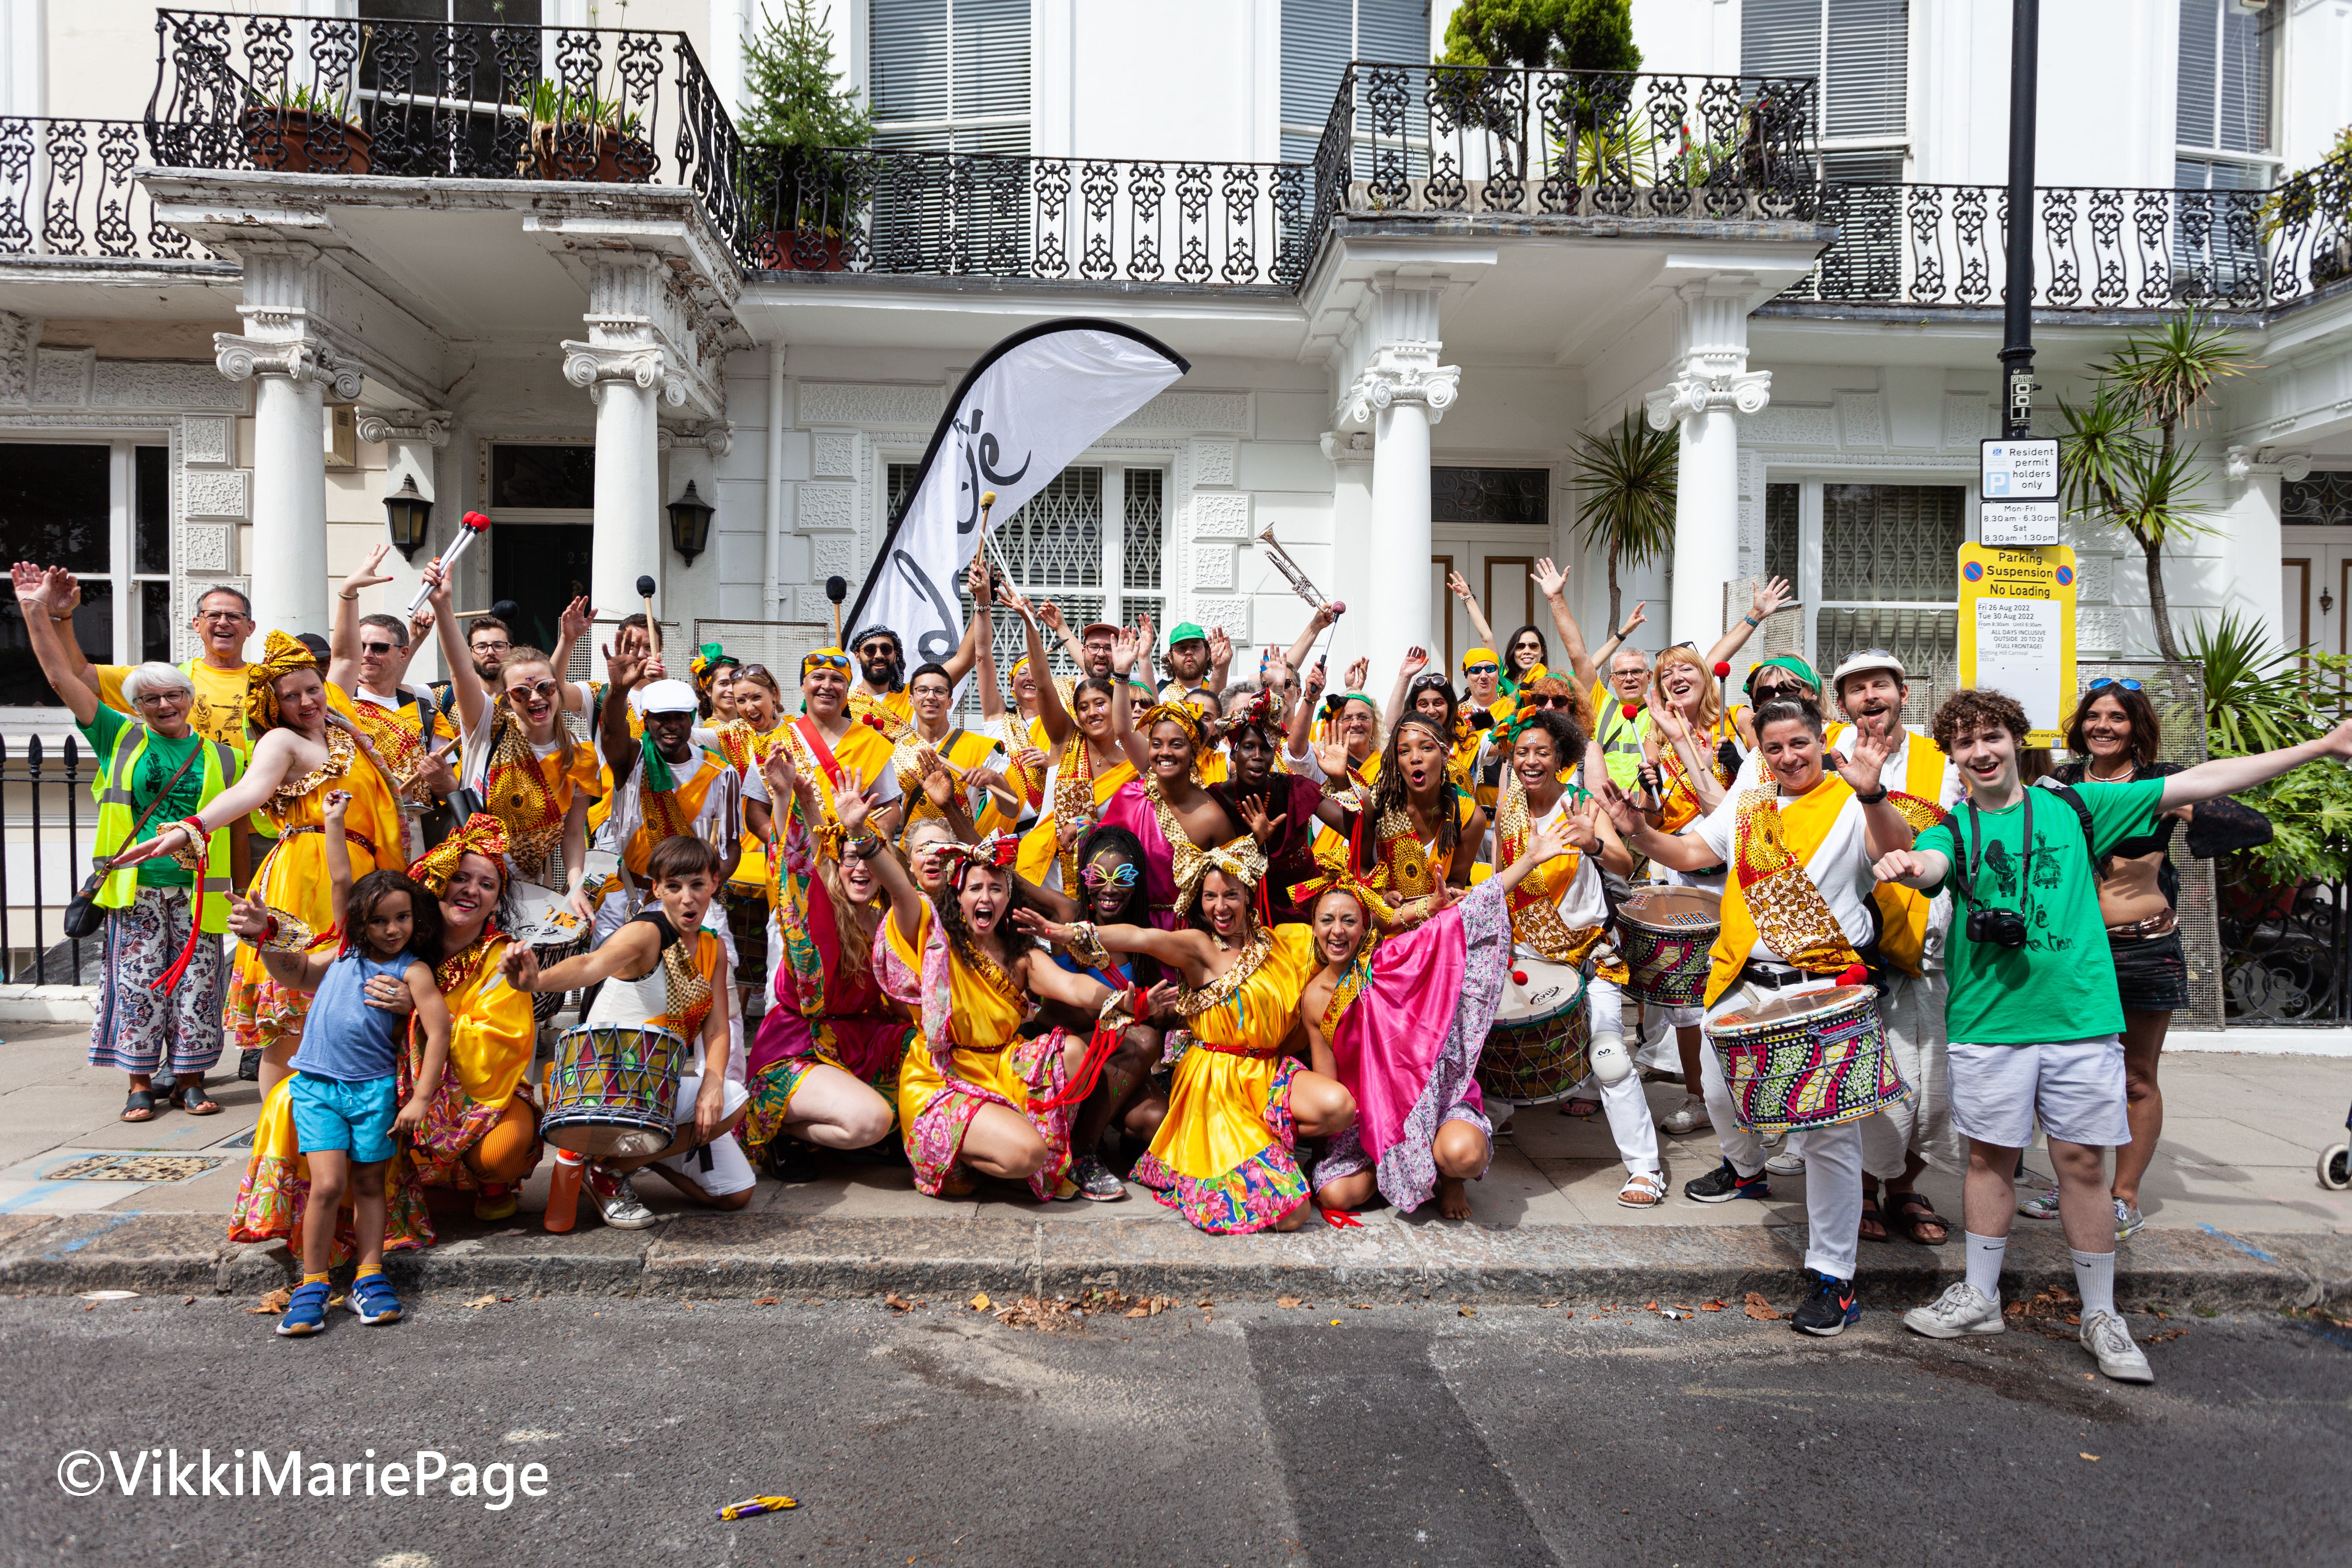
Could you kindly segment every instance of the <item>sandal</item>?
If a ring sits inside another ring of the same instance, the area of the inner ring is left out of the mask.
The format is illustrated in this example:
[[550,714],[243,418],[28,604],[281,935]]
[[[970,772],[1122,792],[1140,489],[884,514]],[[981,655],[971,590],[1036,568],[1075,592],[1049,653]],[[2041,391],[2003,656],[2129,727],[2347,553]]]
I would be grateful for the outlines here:
[[219,1113],[222,1108],[207,1094],[202,1079],[191,1080],[184,1079],[176,1082],[170,1095],[171,1104],[188,1115],[207,1116]]
[[155,1100],[152,1091],[144,1089],[133,1089],[129,1091],[124,1109],[119,1120],[125,1122],[145,1122],[153,1120],[155,1113]]
[[[1933,1247],[1945,1246],[1948,1239],[1948,1226],[1934,1209],[1930,1201],[1916,1191],[1893,1194],[1894,1209],[1891,1225],[1914,1244]],[[1929,1229],[1935,1233],[1932,1240],[1921,1233]]]
[[1887,1229],[1880,1212],[1876,1196],[1873,1194],[1865,1194],[1859,1229],[1859,1240],[1883,1242],[1888,1239]]
[[1561,1115],[1588,1119],[1599,1113],[1601,1109],[1601,1102],[1589,1099],[1579,1098],[1570,1100],[1562,1105]]
[[1636,1209],[1644,1209],[1660,1205],[1665,1201],[1666,1188],[1660,1175],[1649,1173],[1638,1173],[1632,1175],[1622,1191],[1617,1200],[1621,1206]]

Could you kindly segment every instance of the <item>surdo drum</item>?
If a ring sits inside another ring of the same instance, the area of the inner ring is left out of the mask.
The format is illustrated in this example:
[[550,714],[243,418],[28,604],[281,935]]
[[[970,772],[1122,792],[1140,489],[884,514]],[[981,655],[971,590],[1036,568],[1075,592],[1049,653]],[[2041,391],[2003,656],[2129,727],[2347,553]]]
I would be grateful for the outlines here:
[[1585,1003],[1586,979],[1578,968],[1523,956],[1513,963],[1500,1006],[1479,1058],[1475,1078],[1484,1094],[1519,1106],[1547,1103],[1565,1098],[1588,1074],[1591,1024]]
[[1706,1026],[1741,1126],[1761,1135],[1833,1126],[1861,1119],[1911,1094],[1886,1047],[1874,985],[1833,988],[1769,1000],[1751,1009],[1724,1014]]
[[1618,909],[1619,949],[1630,974],[1624,994],[1641,1003],[1669,1007],[1700,1006],[1709,973],[1711,950],[1720,931],[1720,895],[1712,889],[1694,887],[1653,888],[1634,892]]

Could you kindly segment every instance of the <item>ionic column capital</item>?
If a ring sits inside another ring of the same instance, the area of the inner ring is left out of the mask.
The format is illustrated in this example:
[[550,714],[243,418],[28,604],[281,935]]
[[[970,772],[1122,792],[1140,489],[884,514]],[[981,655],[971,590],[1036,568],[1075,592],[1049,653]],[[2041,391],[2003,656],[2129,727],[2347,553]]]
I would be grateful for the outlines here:
[[1382,347],[1357,376],[1348,395],[1348,418],[1354,422],[1369,422],[1376,413],[1397,404],[1420,404],[1426,407],[1431,424],[1437,424],[1459,395],[1460,367],[1437,363],[1438,345],[1434,342],[1402,342]]
[[456,416],[446,412],[404,408],[391,411],[373,410],[361,413],[356,422],[356,432],[360,440],[372,444],[382,444],[392,441],[425,442],[436,448],[446,447],[450,440]]
[[656,443],[658,450],[668,451],[680,447],[695,447],[706,450],[713,459],[722,458],[730,453],[735,427],[730,421],[712,421],[699,425],[685,427],[661,426],[657,433]]
[[1745,370],[1721,374],[1686,373],[1677,375],[1664,386],[1646,393],[1643,399],[1647,420],[1652,428],[1664,431],[1681,419],[1722,409],[1750,415],[1761,412],[1769,403],[1771,373]]
[[215,334],[216,368],[228,379],[241,381],[261,376],[281,376],[298,383],[318,380],[337,402],[352,403],[361,395],[364,376],[363,369],[341,358],[331,347],[321,340],[307,336],[257,338],[234,333]]
[[588,390],[593,402],[600,402],[605,387],[625,382],[641,390],[652,390],[673,407],[685,404],[688,387],[681,370],[670,363],[667,352],[658,342],[614,343],[566,341],[561,344],[564,352],[563,374],[572,384]]
[[2242,482],[2252,478],[2274,475],[2288,482],[2298,482],[2307,478],[2313,465],[2308,453],[2293,453],[2272,461],[2267,455],[2268,449],[2234,445],[2228,447],[2225,455],[2224,474],[2230,480]]

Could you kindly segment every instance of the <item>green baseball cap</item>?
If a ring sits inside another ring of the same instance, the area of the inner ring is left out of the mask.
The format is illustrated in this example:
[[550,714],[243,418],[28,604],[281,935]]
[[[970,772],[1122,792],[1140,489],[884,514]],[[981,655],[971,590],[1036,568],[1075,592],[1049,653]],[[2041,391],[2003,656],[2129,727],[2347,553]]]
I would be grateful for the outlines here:
[[1189,622],[1176,624],[1168,633],[1168,646],[1170,649],[1184,642],[1194,640],[1206,641],[1206,634],[1199,624]]

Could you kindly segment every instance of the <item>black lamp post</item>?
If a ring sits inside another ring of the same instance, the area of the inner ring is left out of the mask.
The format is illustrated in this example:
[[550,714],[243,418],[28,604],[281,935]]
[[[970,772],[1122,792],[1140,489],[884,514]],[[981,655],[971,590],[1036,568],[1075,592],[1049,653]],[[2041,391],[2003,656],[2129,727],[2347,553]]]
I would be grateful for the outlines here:
[[427,541],[432,503],[416,490],[413,474],[404,476],[401,490],[386,495],[384,501],[391,542],[402,552],[404,559],[413,562],[415,553]]
[[694,559],[707,548],[710,520],[716,510],[699,498],[694,482],[689,481],[683,495],[667,506],[673,546],[690,566]]

